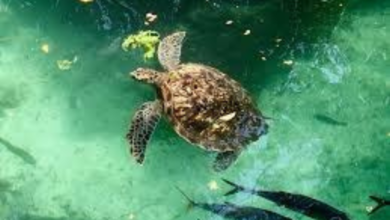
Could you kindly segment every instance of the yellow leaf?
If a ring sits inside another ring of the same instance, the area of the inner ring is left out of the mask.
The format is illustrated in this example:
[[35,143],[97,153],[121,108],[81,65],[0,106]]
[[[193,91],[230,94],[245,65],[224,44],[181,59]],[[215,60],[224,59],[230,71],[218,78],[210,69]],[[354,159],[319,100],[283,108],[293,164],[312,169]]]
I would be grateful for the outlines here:
[[41,47],[41,51],[46,54],[50,52],[50,48],[48,44],[44,43],[46,44],[42,44]]
[[211,190],[215,190],[219,189],[219,187],[216,181],[214,179],[212,182],[211,180],[208,184],[208,188]]

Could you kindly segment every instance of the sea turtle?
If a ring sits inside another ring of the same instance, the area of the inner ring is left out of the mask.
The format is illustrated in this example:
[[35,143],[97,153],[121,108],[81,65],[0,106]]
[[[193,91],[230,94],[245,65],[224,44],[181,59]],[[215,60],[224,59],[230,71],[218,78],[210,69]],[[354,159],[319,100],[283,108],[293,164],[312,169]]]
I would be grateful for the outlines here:
[[137,162],[143,164],[147,144],[163,112],[176,132],[187,141],[209,151],[219,152],[213,166],[216,171],[224,170],[234,162],[242,150],[251,142],[256,140],[262,135],[267,133],[268,126],[265,119],[255,105],[245,89],[237,82],[217,69],[205,65],[192,63],[180,64],[181,48],[186,32],[177,32],[165,37],[158,45],[158,58],[165,71],[161,72],[152,69],[138,68],[130,74],[134,79],[154,85],[157,90],[158,100],[147,102],[141,105],[133,117],[129,131],[126,136],[131,146],[130,152]]

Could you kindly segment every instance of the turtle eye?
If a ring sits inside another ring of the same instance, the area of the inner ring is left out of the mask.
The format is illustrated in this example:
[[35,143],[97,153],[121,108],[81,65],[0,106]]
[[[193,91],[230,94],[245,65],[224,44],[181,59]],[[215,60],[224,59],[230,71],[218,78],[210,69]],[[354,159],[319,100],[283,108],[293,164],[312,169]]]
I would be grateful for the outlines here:
[[197,83],[196,85],[195,83],[193,86],[194,89],[197,89],[198,87]]

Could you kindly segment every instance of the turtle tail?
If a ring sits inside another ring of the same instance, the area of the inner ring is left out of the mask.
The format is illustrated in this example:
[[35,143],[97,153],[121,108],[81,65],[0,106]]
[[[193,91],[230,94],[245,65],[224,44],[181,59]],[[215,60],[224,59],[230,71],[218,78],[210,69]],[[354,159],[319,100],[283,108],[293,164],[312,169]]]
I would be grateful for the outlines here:
[[176,189],[186,198],[188,202],[187,209],[186,208],[187,212],[191,210],[191,209],[197,205],[198,204],[194,201],[187,195],[178,187],[176,185]]
[[374,213],[382,208],[386,206],[390,206],[390,201],[386,200],[385,199],[374,196],[370,196],[370,198],[376,202],[378,204],[367,214],[370,215]]

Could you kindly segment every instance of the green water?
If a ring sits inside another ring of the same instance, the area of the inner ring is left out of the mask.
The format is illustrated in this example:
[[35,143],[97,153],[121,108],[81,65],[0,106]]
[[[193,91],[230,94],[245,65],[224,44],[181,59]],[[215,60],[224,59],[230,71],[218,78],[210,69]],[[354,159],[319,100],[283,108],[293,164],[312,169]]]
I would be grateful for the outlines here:
[[[317,1],[302,0],[246,1],[162,1],[95,0],[92,4],[82,4],[75,0],[0,0],[0,137],[17,148],[11,148],[0,141],[0,220],[15,220],[73,219],[80,220],[128,220],[132,217],[139,220],[204,219],[223,219],[212,214],[199,210],[186,211],[187,202],[174,187],[178,186],[197,201],[218,202],[229,201],[241,205],[251,205],[272,210],[294,219],[308,219],[257,197],[241,194],[226,198],[221,195],[230,189],[219,180],[224,177],[249,186],[272,190],[282,190],[304,194],[320,199],[348,213],[351,219],[390,220],[390,206],[368,217],[366,207],[375,204],[367,197],[373,194],[390,199],[390,1],[337,0]],[[272,118],[269,134],[249,146],[234,165],[224,173],[214,173],[211,168],[214,155],[193,147],[178,136],[166,121],[161,121],[148,148],[145,164],[139,167],[129,155],[128,144],[124,138],[132,115],[139,105],[156,97],[152,88],[129,79],[128,72],[140,66],[161,69],[156,60],[144,62],[141,52],[123,52],[120,47],[121,40],[127,35],[146,28],[154,29],[165,35],[177,30],[187,30],[187,38],[183,50],[183,61],[199,62],[217,67],[242,83],[251,93],[263,113]],[[316,119],[317,114],[329,116],[339,121],[346,122],[348,126],[339,126]],[[143,24],[145,14],[151,11],[159,15],[157,22],[147,27]],[[73,60],[77,56],[77,61],[67,70],[59,70],[57,60]],[[212,191],[207,184],[215,180],[219,187]],[[49,54],[40,51],[43,44],[49,44]],[[232,26],[225,25],[226,20],[235,20]],[[252,30],[249,36],[242,35],[246,29]],[[292,60],[293,66],[282,63]]]

